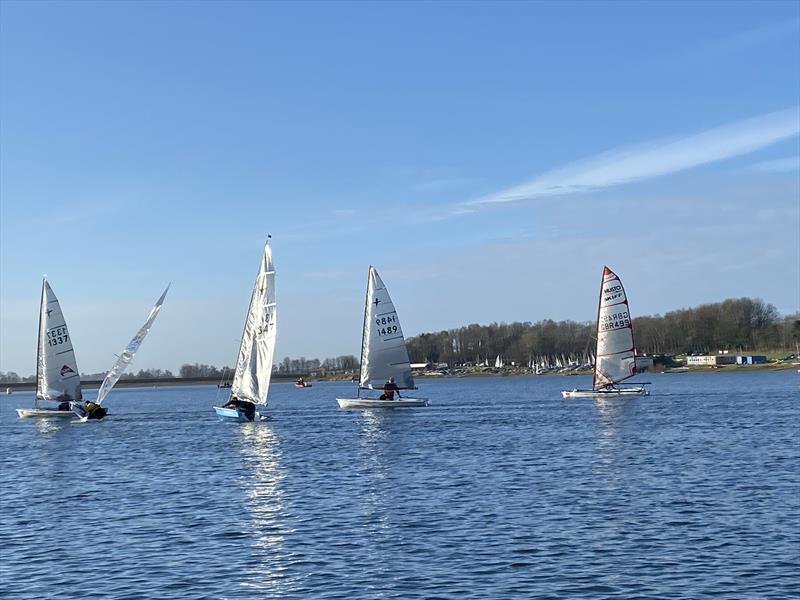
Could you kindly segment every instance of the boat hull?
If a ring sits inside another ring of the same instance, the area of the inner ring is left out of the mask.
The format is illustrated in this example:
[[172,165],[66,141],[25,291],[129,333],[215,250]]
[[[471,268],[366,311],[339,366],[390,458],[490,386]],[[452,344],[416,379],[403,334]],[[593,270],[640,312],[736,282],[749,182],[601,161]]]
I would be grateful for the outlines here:
[[362,409],[385,408],[419,407],[428,406],[429,402],[428,399],[420,398],[402,398],[395,400],[385,400],[365,398],[336,398],[340,408],[347,409]]
[[[245,415],[243,412],[233,408],[227,408],[214,406],[215,412],[220,419],[224,421],[247,422],[251,422]],[[256,410],[253,421],[257,421],[262,420],[262,416]]]
[[15,410],[20,418],[55,418],[70,419],[78,416],[70,410],[64,410],[41,408],[20,408]]
[[302,389],[303,388],[308,388],[312,387],[313,384],[308,384],[302,385],[295,383],[294,386],[296,388]]
[[611,398],[637,396],[648,396],[649,393],[644,386],[632,388],[621,388],[609,390],[583,390],[575,389],[561,392],[563,398]]

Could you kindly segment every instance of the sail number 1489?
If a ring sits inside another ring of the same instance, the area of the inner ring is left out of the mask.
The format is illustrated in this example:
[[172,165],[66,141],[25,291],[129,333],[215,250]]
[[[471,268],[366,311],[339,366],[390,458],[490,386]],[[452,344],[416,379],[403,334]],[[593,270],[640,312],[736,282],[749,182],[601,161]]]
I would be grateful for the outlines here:
[[377,333],[382,336],[393,334],[398,332],[398,328],[397,324],[398,320],[396,314],[390,314],[375,318],[375,322],[377,326]]

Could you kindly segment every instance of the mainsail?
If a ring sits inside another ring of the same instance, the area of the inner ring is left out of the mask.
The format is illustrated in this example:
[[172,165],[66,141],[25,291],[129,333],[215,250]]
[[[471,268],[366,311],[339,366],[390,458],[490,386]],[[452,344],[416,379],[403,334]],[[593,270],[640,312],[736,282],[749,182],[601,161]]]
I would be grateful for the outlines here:
[[254,285],[241,341],[237,363],[231,386],[231,394],[242,400],[247,400],[257,404],[266,404],[272,369],[273,356],[276,338],[276,315],[275,272],[272,260],[271,247],[266,243],[258,273]]
[[633,337],[628,303],[624,289],[618,276],[606,266],[604,269],[600,292],[597,327],[597,339],[595,367],[593,385],[595,389],[620,382],[635,375],[635,358]]
[[113,366],[107,373],[99,389],[97,398],[94,402],[99,405],[112,389],[133,359],[144,339],[149,332],[152,325],[159,313],[166,295],[169,289],[169,284],[151,310],[149,315],[146,321],[126,347]]
[[370,266],[369,270],[364,320],[361,361],[360,387],[370,389],[381,388],[390,377],[395,377],[395,383],[399,389],[415,389],[404,338],[399,319],[391,299],[385,286],[374,267]]
[[74,401],[82,399],[80,378],[72,343],[60,305],[47,280],[43,279],[40,309],[39,335],[37,353],[37,387],[36,400],[65,401]]

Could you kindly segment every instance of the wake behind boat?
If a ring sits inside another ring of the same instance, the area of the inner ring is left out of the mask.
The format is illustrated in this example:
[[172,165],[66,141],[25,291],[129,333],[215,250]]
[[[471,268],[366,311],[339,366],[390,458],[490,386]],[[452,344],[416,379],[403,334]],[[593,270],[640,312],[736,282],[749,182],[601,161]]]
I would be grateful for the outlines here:
[[[400,390],[416,390],[412,374],[404,337],[396,311],[386,288],[375,268],[370,266],[368,276],[367,294],[365,303],[360,378],[356,398],[336,398],[340,408],[348,409],[416,407],[428,406],[428,400],[423,398],[401,398]],[[378,398],[361,397],[362,391],[382,389],[384,393]],[[399,398],[394,399],[395,392]]]
[[601,284],[597,323],[597,339],[592,389],[586,390],[574,389],[561,392],[564,398],[607,398],[649,395],[644,383],[632,387],[618,387],[619,383],[636,375],[635,358],[635,350],[628,302],[620,278],[605,265]]
[[257,276],[254,284],[238,355],[234,376],[231,383],[231,394],[227,403],[222,406],[214,406],[215,413],[223,420],[246,422],[265,419],[257,410],[257,406],[266,406],[272,370],[272,363],[276,338],[276,314],[275,273],[270,245],[267,241],[264,249]]
[[[82,394],[80,377],[74,353],[72,342],[60,304],[45,277],[42,284],[39,319],[39,331],[37,349],[37,387],[33,408],[17,408],[16,412],[20,418],[59,418],[70,419],[76,416],[69,408],[70,402],[82,400]],[[42,405],[46,402],[52,405]]]

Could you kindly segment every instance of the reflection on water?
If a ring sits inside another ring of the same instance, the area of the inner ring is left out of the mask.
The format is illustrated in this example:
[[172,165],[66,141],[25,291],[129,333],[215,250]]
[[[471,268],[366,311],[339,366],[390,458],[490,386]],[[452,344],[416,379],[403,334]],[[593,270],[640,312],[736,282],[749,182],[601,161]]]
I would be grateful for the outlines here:
[[36,428],[41,435],[54,435],[71,425],[72,421],[71,419],[58,418],[48,419],[35,419],[36,424]]
[[392,501],[387,495],[387,467],[385,454],[391,441],[392,426],[397,424],[396,414],[394,410],[378,409],[360,411],[358,418],[358,423],[360,430],[359,442],[363,464],[362,471],[367,475],[365,492],[362,500],[365,519],[371,528],[376,532],[376,536],[388,529],[387,512],[387,504]]
[[284,537],[280,521],[284,511],[284,500],[280,485],[284,476],[281,466],[281,450],[279,440],[268,422],[263,421],[255,423],[243,423],[238,429],[240,451],[249,476],[242,484],[247,497],[246,508],[249,513],[254,539],[254,555],[259,558],[258,563],[247,569],[243,586],[256,588],[264,593],[277,594],[284,591],[281,587],[283,580],[281,560],[283,553]]
[[621,444],[620,431],[635,412],[636,398],[630,398],[620,397],[618,398],[594,398],[594,404],[598,412],[598,456],[602,463],[609,464],[616,460],[617,451]]

